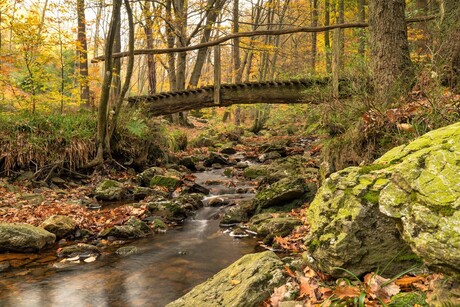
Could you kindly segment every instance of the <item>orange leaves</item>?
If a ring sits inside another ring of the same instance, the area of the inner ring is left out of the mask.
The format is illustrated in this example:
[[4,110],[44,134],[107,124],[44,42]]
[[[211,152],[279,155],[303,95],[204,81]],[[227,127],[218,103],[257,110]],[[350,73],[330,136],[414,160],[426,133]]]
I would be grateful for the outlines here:
[[366,288],[366,292],[371,298],[375,299],[379,299],[385,302],[389,302],[390,298],[394,295],[398,294],[400,291],[400,286],[396,285],[394,281],[389,281],[391,280],[382,277],[374,273],[368,273],[364,278],[364,283]]
[[339,299],[350,298],[358,297],[359,296],[361,292],[357,287],[353,286],[338,286],[332,291],[332,295],[333,294],[339,298]]

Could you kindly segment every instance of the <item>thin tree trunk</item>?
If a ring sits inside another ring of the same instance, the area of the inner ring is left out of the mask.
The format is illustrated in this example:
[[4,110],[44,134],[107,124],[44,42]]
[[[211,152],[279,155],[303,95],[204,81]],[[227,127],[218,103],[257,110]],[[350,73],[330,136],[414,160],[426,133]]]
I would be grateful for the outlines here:
[[[145,22],[144,31],[146,38],[146,44],[148,49],[153,49],[154,45],[153,28],[154,24],[151,9],[150,1],[146,0],[144,3],[143,9],[142,11]],[[151,95],[156,92],[156,82],[157,84],[156,75],[156,65],[154,55],[147,55],[147,68],[148,90],[148,94]]]
[[132,10],[129,3],[129,0],[124,0],[124,3],[128,19],[129,29],[129,41],[128,46],[129,54],[127,68],[124,82],[120,92],[113,107],[113,114],[108,123],[106,138],[105,137],[106,149],[110,155],[111,142],[113,134],[117,126],[118,119],[123,101],[125,96],[129,89],[131,78],[133,73],[134,63],[134,42],[135,40],[134,35],[135,31],[134,26],[134,22]]
[[[325,31],[324,36],[325,53],[326,63],[326,71],[329,75],[331,72],[331,64],[332,66],[331,59],[331,52],[330,37],[330,33],[329,31]],[[325,0],[325,21],[324,25],[327,26],[331,25],[330,24],[330,0]]]
[[105,144],[106,145],[105,139],[107,135],[108,113],[109,100],[110,96],[110,90],[112,82],[113,68],[113,58],[112,60],[113,48],[117,29],[120,23],[120,14],[121,0],[113,0],[113,10],[105,45],[105,54],[104,77],[101,89],[101,95],[99,105],[97,125],[97,130],[96,143],[97,153],[95,159],[86,166],[89,167],[97,165],[104,161],[104,155],[106,152]]
[[[166,30],[165,30],[168,48],[174,48],[174,41],[173,30],[170,25],[173,23],[172,12],[172,0],[166,0],[165,11],[166,9],[166,19],[168,22],[166,25]],[[176,68],[175,57],[175,53],[167,53],[168,63],[168,67],[169,87],[170,91],[177,90]]]
[[[233,59],[233,77],[234,75],[233,82],[236,83],[240,83],[241,81],[241,76],[240,71],[241,69],[240,50],[239,44],[240,42],[239,38],[235,38],[233,41],[232,49]],[[238,33],[239,31],[239,0],[234,0],[233,7],[233,15],[232,32],[234,33]]]
[[[364,29],[359,29],[358,31],[359,39],[358,54],[362,57],[364,57],[365,53],[365,44],[366,40],[365,33]],[[366,19],[365,10],[365,0],[358,0],[358,8],[359,22],[365,23],[365,17]]]
[[[313,32],[315,33],[312,33],[312,37],[311,58],[311,70],[314,75],[316,70],[316,65],[317,45],[317,33]],[[318,23],[318,0],[312,0],[312,24],[311,22],[312,27],[317,27]]]
[[85,4],[84,0],[77,0],[77,18],[78,22],[77,41],[77,50],[79,66],[79,73],[80,95],[81,104],[87,108],[91,108],[91,102],[89,98],[89,87],[88,62],[88,53],[86,31]]
[[[344,58],[345,46],[345,39],[344,30],[339,30],[342,32],[340,36],[339,48],[340,52],[340,64],[339,68],[342,72],[345,64]],[[345,22],[344,15],[345,11],[344,6],[344,0],[339,0],[339,6],[338,10],[339,14],[338,23],[340,24],[344,24]]]
[[[209,41],[213,27],[225,3],[225,0],[208,0],[208,5],[213,5],[213,7],[209,10],[207,14],[206,23],[201,40],[201,44]],[[197,87],[206,58],[208,52],[208,48],[203,48],[198,50],[197,56],[194,67],[192,71],[190,79],[188,85],[189,88],[193,88]]]

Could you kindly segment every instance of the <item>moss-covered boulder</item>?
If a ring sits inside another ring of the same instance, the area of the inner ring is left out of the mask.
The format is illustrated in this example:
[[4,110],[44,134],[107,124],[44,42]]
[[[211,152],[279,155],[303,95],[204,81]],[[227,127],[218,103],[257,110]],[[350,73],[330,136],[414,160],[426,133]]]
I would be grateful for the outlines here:
[[297,218],[291,217],[286,214],[279,214],[264,213],[253,216],[249,222],[249,228],[253,231],[257,232],[257,234],[264,237],[264,243],[270,243],[274,237],[279,236],[283,237],[288,235],[293,231],[295,227],[301,225],[301,221]]
[[28,224],[18,224],[0,223],[0,252],[5,252],[9,251],[18,252],[36,252],[38,251],[47,245],[55,242],[56,236],[42,228],[33,226]]
[[205,282],[197,286],[185,295],[177,300],[167,305],[168,307],[189,306],[211,307],[222,306],[259,306],[266,299],[270,296],[272,290],[283,283],[285,279],[283,275],[283,262],[279,259],[277,255],[270,251],[259,253],[246,255],[225,269],[221,271]]
[[123,225],[119,226],[116,226],[108,228],[102,231],[99,235],[101,237],[106,237],[125,238],[141,238],[146,236],[146,233],[137,227],[136,227],[129,225]]
[[[268,208],[275,207],[279,208],[288,205],[292,202],[298,199],[302,199],[310,190],[306,183],[304,179],[300,177],[287,177],[273,183],[264,187],[258,191],[255,197],[254,202],[258,212]],[[299,201],[299,205],[303,204]]]
[[57,253],[58,257],[67,258],[83,255],[87,255],[89,254],[96,255],[100,254],[100,252],[99,248],[93,245],[89,244],[82,243],[78,243],[78,244],[63,247],[63,248],[59,249]]
[[429,266],[447,273],[456,275],[460,275],[460,175],[460,122],[431,132],[406,145],[395,148],[387,153],[371,165],[362,167],[352,167],[333,174],[326,180],[309,208],[308,215],[311,231],[305,240],[309,250],[308,258],[312,265],[334,275],[341,275],[334,267],[341,267],[358,274],[386,267],[385,275],[393,275],[412,265],[420,257]]
[[40,226],[46,230],[56,235],[57,238],[62,238],[72,233],[76,229],[77,223],[71,218],[67,216],[59,215],[54,215],[47,218]]
[[139,185],[148,186],[152,178],[156,175],[164,175],[166,171],[166,170],[159,167],[150,167],[142,172],[136,176],[136,181]]
[[233,206],[226,210],[219,224],[224,227],[229,226],[243,222],[247,222],[255,211],[256,207],[252,200],[246,200],[239,203]]
[[108,179],[104,179],[97,185],[93,193],[95,198],[99,200],[114,201],[123,199],[127,192],[127,190],[122,183],[112,180]]
[[167,188],[169,191],[173,191],[181,185],[181,180],[175,177],[171,176],[154,175],[150,181],[150,187],[157,187],[155,186],[163,187]]
[[144,233],[150,233],[151,231],[150,227],[144,222],[135,217],[130,217],[130,218],[126,223],[126,225],[131,226],[137,229],[138,229]]

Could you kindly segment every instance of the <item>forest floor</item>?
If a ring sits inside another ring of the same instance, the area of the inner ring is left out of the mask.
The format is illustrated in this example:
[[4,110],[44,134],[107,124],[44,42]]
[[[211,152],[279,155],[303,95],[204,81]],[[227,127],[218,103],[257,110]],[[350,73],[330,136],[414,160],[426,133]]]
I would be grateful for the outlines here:
[[[392,279],[386,279],[375,273],[369,273],[363,278],[359,278],[350,274],[349,278],[334,279],[324,273],[315,271],[311,267],[293,268],[286,266],[285,273],[288,277],[288,281],[283,285],[277,288],[268,300],[264,302],[264,306],[277,306],[288,297],[293,306],[383,306],[387,304],[394,306],[428,306],[427,301],[434,300],[441,295],[437,286],[444,278],[441,274],[423,272],[402,274]],[[18,182],[9,184],[6,179],[0,179],[0,222],[15,223],[25,223],[38,226],[48,217],[55,214],[68,216],[75,220],[79,228],[89,230],[96,234],[109,227],[123,224],[131,217],[142,218],[147,210],[146,206],[118,206],[93,210],[82,204],[98,204],[90,197],[95,183],[101,179],[100,174],[95,174],[87,180],[85,185],[79,185],[71,182],[67,182],[59,188],[29,187]],[[275,237],[273,245],[278,250],[299,258],[306,248],[303,244],[303,240],[309,229],[306,213],[308,203],[301,208],[293,210],[289,215],[302,221],[302,225],[287,237]],[[134,175],[127,172],[120,172],[110,175],[112,179],[123,181],[134,180]],[[251,140],[251,144],[263,144],[268,139],[255,137]],[[14,263],[19,267],[28,263],[30,259],[25,258]],[[241,148],[248,155],[255,155],[253,147]],[[3,254],[0,261],[8,258],[8,254]],[[105,244],[111,244],[106,240],[100,240]],[[67,244],[66,240],[62,240],[60,244]],[[58,259],[47,259],[52,262]],[[318,147],[311,150],[317,151]]]

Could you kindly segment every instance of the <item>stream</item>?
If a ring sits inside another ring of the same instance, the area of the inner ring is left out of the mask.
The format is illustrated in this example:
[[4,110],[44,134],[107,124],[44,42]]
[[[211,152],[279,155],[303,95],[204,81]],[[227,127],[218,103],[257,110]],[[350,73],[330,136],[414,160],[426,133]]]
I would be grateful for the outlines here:
[[[180,297],[196,285],[204,281],[245,254],[256,252],[257,239],[252,237],[237,239],[230,236],[220,228],[218,215],[223,211],[222,207],[205,207],[198,210],[195,217],[187,219],[182,227],[170,230],[163,234],[159,234],[135,241],[130,244],[136,246],[140,252],[123,258],[114,254],[103,254],[94,263],[80,264],[60,269],[49,265],[0,273],[0,306],[67,306],[163,306]],[[209,180],[230,180],[217,171],[209,171],[196,180],[202,182]],[[237,199],[249,197],[254,194],[236,194],[231,190],[216,189],[215,193],[220,192],[224,198],[233,196]]]

